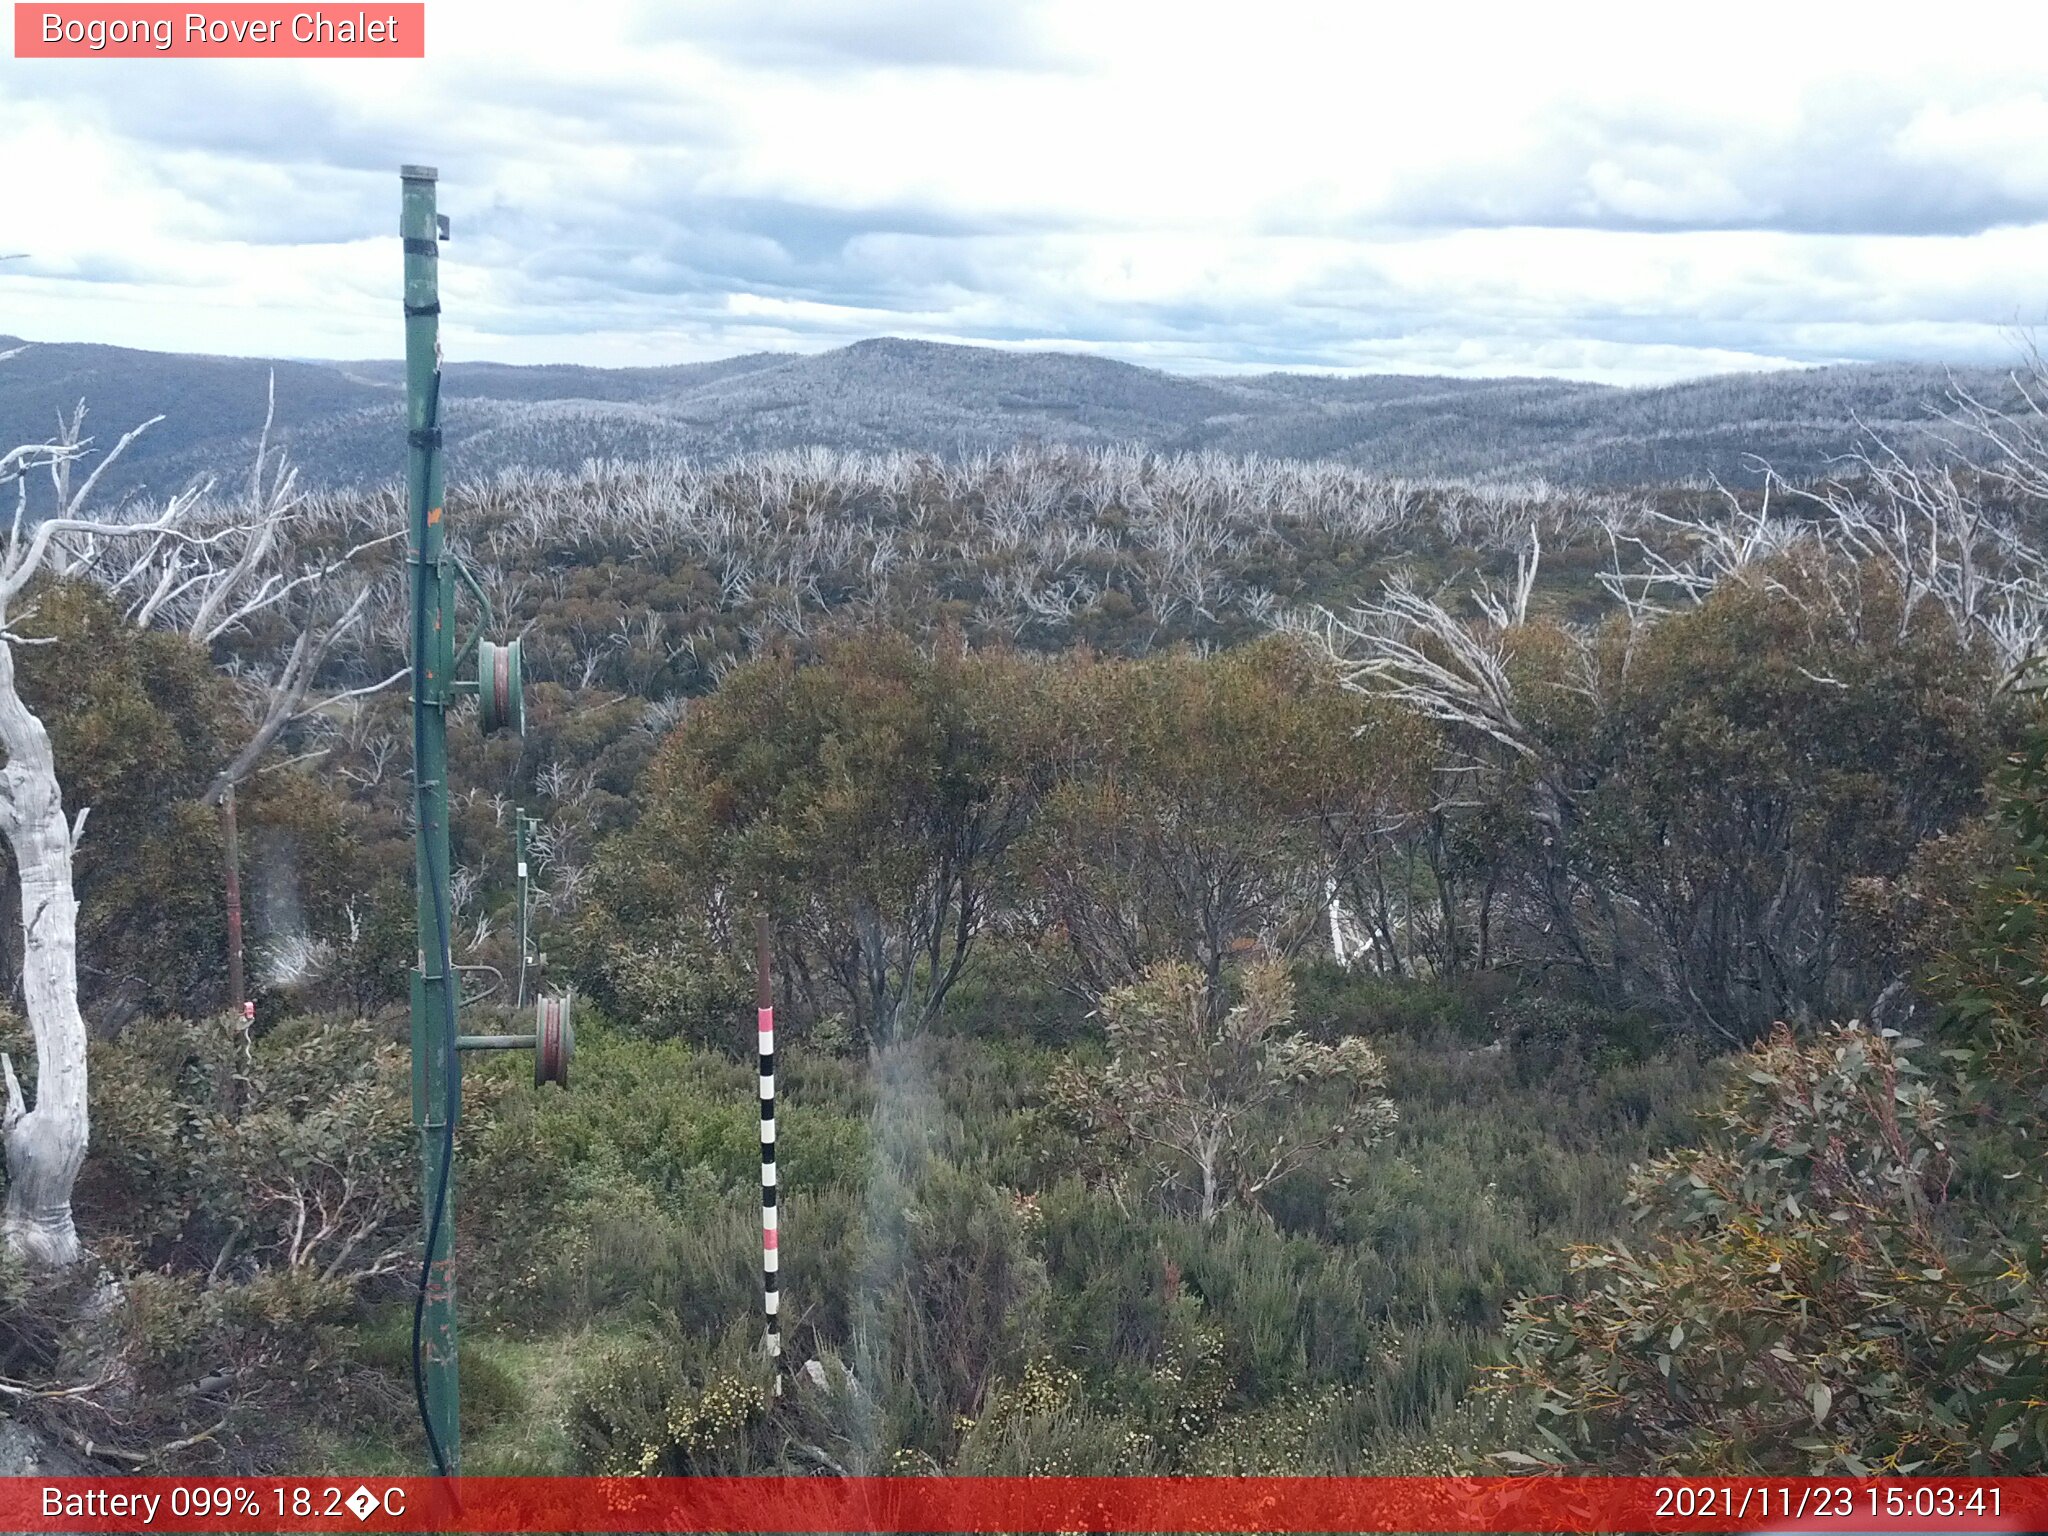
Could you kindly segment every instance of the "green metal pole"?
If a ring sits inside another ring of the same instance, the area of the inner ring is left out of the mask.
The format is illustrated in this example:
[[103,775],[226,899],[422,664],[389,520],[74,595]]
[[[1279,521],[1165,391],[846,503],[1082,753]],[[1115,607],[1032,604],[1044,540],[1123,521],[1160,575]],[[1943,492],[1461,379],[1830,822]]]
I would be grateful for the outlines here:
[[526,988],[529,954],[529,915],[528,911],[529,885],[527,854],[529,819],[522,808],[515,808],[515,853],[516,857],[518,976],[515,1007],[523,1009],[526,999]]
[[459,1060],[454,1047],[455,979],[450,968],[449,849],[447,711],[453,697],[453,584],[444,556],[443,475],[439,436],[438,235],[435,169],[408,165],[401,169],[407,385],[409,546],[413,602],[411,653],[414,708],[418,962],[412,977],[413,1106],[421,1153],[424,1227],[429,1236],[417,1350],[425,1417],[441,1471],[454,1476],[460,1470],[452,1161],[453,1108],[459,1104]]

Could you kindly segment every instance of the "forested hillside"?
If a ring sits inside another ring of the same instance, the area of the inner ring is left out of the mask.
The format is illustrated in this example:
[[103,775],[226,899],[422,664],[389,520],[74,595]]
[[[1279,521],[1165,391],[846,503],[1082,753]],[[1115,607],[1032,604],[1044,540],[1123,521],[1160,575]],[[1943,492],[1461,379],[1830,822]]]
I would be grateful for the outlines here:
[[[1855,365],[1730,376],[1634,390],[1553,380],[1291,374],[1187,377],[1086,356],[878,339],[811,356],[766,353],[669,368],[516,367],[456,362],[447,367],[444,418],[455,474],[476,479],[511,469],[579,473],[588,460],[700,459],[819,446],[848,451],[911,451],[955,458],[1021,445],[1140,448],[1332,461],[1381,476],[1545,480],[1588,487],[1666,484],[1708,477],[1753,485],[1760,457],[1795,477],[1820,473],[1867,428],[1899,441],[1921,433],[1951,380],[1940,367]],[[162,412],[168,417],[127,459],[106,488],[164,496],[253,457],[270,370],[277,371],[278,435],[311,487],[370,487],[398,477],[403,374],[395,362],[333,363],[180,356],[98,346],[34,344],[0,371],[0,441],[29,441],[47,432],[54,412],[86,399],[109,428]],[[1979,367],[1957,376],[1972,393],[1995,404],[2015,403],[2010,378]]]
[[[2042,1470],[2041,938],[2048,446],[2040,417],[1953,404],[1977,452],[1863,461],[1732,491],[1388,478],[1312,433],[1316,422],[1412,412],[1411,445],[1488,400],[1535,443],[1599,417],[1644,467],[1656,443],[1857,443],[1842,404],[1796,379],[1636,394],[1544,385],[1448,387],[1436,405],[1389,381],[1183,381],[1138,374],[1076,440],[989,452],[795,450],[474,473],[447,498],[447,526],[528,670],[526,733],[482,737],[466,704],[452,728],[455,936],[476,1030],[512,1026],[514,813],[529,811],[546,985],[575,988],[579,1048],[568,1092],[534,1088],[525,1058],[471,1057],[457,1148],[468,1472],[1422,1472],[1569,1465],[1697,1471]],[[403,573],[391,493],[298,483],[268,449],[154,534],[51,533],[9,612],[8,675],[48,730],[74,850],[92,1132],[73,1202],[85,1262],[5,1260],[8,1411],[73,1453],[124,1467],[412,1469],[420,1457],[407,1360],[419,1231],[405,1053],[414,921]],[[753,934],[765,913],[778,1014],[783,1392],[762,1349]],[[789,373],[799,422],[852,369],[875,422],[915,414],[922,359],[886,350],[714,365],[675,383],[725,403]],[[1301,459],[1090,444],[1181,410],[1191,390],[1300,401]],[[77,515],[89,461],[13,460],[27,516]],[[227,1008],[229,805],[248,932],[253,1022]],[[560,382],[508,369],[452,376],[515,419]],[[1062,400],[1080,363],[951,358]],[[16,1009],[37,965],[12,908],[0,961]],[[41,1093],[20,1012],[0,1023],[27,1097]],[[1543,470],[1593,481],[1597,433]]]

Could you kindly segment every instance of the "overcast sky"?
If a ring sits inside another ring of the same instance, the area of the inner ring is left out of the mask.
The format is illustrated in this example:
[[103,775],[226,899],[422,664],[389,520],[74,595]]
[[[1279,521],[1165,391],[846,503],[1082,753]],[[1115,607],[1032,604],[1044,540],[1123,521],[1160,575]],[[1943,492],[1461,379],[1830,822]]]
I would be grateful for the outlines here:
[[447,355],[521,362],[666,363],[891,335],[1089,351],[1176,369],[1536,373],[1628,383],[1840,359],[2009,360],[2017,331],[2048,323],[2048,3],[1898,8],[1788,0],[1752,7],[1382,5],[1365,1],[691,0],[563,5],[429,0],[425,62],[0,61],[0,254],[1,333],[191,351],[330,357],[394,356],[399,347],[396,165],[436,163],[455,235],[442,262]]

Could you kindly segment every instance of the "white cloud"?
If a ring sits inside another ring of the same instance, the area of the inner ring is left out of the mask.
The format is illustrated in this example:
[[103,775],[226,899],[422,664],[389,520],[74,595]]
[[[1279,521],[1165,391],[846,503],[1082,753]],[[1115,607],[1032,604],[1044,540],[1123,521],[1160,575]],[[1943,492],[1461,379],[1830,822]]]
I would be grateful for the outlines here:
[[32,253],[0,268],[0,332],[194,350],[360,356],[394,351],[396,165],[438,162],[456,233],[445,264],[450,355],[589,362],[681,361],[770,346],[824,347],[874,333],[1073,347],[1188,369],[1307,367],[1554,373],[1621,380],[1855,357],[2004,358],[2011,328],[2048,319],[2048,6],[1961,5],[1941,13],[1745,4],[1679,19],[1633,6],[1408,8],[1271,0],[1259,6],[1119,0],[725,0],[688,7],[606,0],[574,7],[430,0],[427,62],[0,61],[0,164],[36,167],[65,191],[0,207],[0,248]]

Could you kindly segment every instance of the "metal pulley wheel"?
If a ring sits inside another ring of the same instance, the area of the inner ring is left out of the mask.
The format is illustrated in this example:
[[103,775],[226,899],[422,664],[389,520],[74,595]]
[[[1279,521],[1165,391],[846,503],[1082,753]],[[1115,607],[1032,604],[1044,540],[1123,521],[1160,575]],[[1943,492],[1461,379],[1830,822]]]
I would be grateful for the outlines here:
[[523,678],[520,641],[515,639],[504,645],[485,640],[478,643],[478,693],[482,729],[486,734],[507,730],[524,735]]
[[539,1087],[551,1082],[565,1088],[568,1084],[568,1072],[574,1049],[574,1039],[569,993],[558,995],[543,995],[537,1000],[534,1052],[535,1086]]

